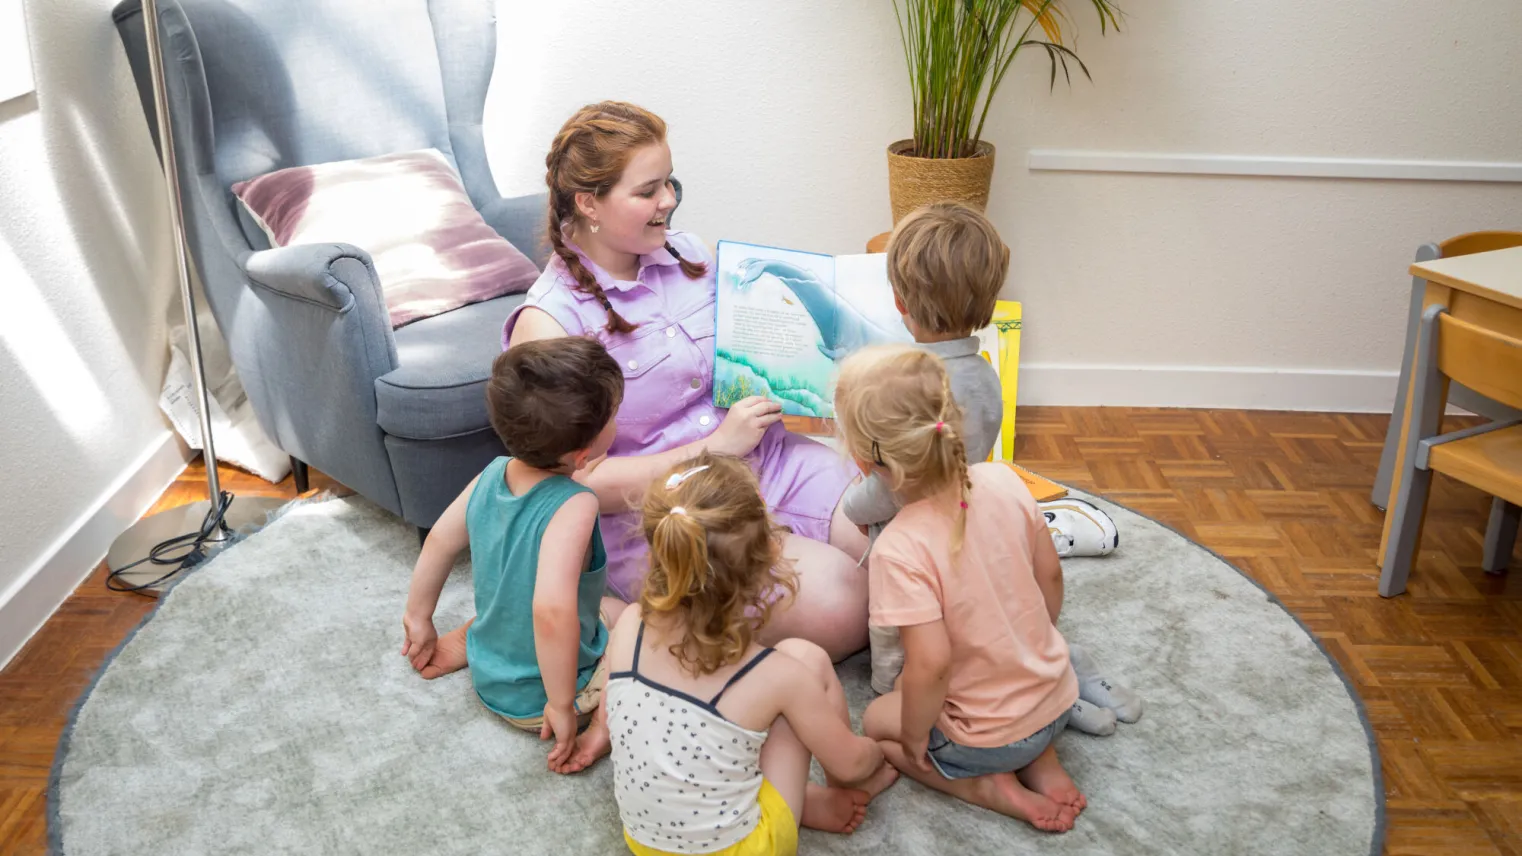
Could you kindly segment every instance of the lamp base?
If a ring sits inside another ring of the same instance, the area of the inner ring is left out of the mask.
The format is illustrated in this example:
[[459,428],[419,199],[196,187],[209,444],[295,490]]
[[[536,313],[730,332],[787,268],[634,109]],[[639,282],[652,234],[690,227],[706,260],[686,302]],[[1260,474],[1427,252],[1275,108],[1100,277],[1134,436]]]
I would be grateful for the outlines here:
[[[110,547],[106,559],[108,569],[114,572],[146,557],[155,546],[167,540],[199,531],[211,506],[210,500],[202,500],[166,510],[140,520],[117,537]],[[269,520],[269,515],[293,500],[279,497],[235,496],[228,507],[223,519],[227,528],[237,534],[249,534],[261,527]],[[122,586],[135,587],[151,583],[171,571],[174,566],[145,562],[120,574],[116,579]],[[203,543],[201,548],[208,558],[227,546],[227,542],[210,540]],[[141,590],[145,594],[161,594],[179,573]],[[189,545],[169,552],[165,557],[173,559],[187,554]]]

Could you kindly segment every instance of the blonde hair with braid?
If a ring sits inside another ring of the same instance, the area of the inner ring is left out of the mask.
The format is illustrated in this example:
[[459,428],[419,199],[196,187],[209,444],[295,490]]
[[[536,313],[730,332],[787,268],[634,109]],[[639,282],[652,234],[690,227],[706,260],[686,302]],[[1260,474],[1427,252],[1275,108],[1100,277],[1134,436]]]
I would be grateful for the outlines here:
[[643,504],[643,533],[649,544],[649,568],[639,602],[642,617],[673,619],[683,627],[679,640],[670,649],[674,657],[696,675],[704,675],[739,661],[781,598],[772,596],[780,588],[785,599],[796,593],[797,583],[791,564],[781,556],[784,531],[771,521],[754,472],[741,458],[705,452],[679,464],[651,484]]
[[952,552],[955,556],[965,537],[966,513],[972,489],[962,431],[963,417],[952,396],[949,377],[939,357],[927,351],[909,346],[882,346],[860,350],[842,363],[835,394],[836,421],[843,448],[855,460],[876,465],[891,492],[904,503],[944,496],[957,502]]
[[[611,333],[628,333],[637,328],[616,311],[604,290],[578,252],[567,244],[563,231],[580,217],[575,202],[577,193],[589,193],[600,199],[616,186],[634,153],[640,148],[665,142],[666,125],[658,116],[635,105],[616,101],[605,101],[580,108],[559,130],[546,157],[546,182],[549,197],[548,234],[550,245],[576,282],[575,288],[597,299],[609,316],[605,329]],[[684,274],[694,280],[707,272],[705,263],[684,259],[668,241],[664,247],[678,261]]]

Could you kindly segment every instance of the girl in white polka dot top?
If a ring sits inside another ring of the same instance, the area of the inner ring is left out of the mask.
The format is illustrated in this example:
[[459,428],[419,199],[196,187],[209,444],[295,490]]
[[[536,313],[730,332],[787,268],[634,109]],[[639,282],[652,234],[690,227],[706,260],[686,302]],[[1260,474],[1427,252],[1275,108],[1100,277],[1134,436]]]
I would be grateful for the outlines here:
[[[785,609],[797,586],[782,554],[782,534],[769,517],[754,474],[742,459],[704,453],[653,482],[643,506],[643,531],[650,545],[650,569],[638,607],[626,610],[610,638],[607,656],[610,670],[604,703],[612,744],[616,794],[630,850],[636,854],[796,854],[798,825],[849,834],[862,822],[868,801],[897,777],[874,741],[852,733],[842,688],[826,653],[814,643],[790,638],[764,648],[756,641],[773,609]],[[808,782],[810,758],[816,756],[827,775],[827,787]]]

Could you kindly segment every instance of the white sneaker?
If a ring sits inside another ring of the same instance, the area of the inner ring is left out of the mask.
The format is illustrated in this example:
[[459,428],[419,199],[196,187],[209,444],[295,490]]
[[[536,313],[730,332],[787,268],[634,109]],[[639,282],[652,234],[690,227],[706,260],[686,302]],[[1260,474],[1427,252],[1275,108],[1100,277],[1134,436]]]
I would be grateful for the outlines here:
[[1065,498],[1038,504],[1044,515],[1056,549],[1060,558],[1108,555],[1118,547],[1118,531],[1110,516],[1093,504],[1082,499]]

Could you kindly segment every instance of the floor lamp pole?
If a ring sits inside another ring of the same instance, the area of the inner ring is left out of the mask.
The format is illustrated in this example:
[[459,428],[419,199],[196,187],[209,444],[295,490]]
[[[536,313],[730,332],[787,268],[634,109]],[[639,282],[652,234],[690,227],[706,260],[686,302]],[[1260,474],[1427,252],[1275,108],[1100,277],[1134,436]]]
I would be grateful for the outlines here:
[[171,116],[156,0],[142,0],[142,4],[157,133],[175,253],[176,273],[185,316],[207,484],[207,500],[177,507],[141,520],[116,539],[107,555],[108,585],[121,590],[154,592],[161,589],[175,574],[204,560],[208,555],[228,543],[233,533],[262,525],[285,500],[265,497],[245,498],[233,506],[233,497],[221,492],[211,421],[210,401],[192,283]]
[[216,502],[221,494],[210,417],[209,394],[205,380],[203,357],[190,273],[175,149],[172,130],[167,85],[162,58],[157,0],[142,0],[146,37],[159,143],[174,246],[177,278],[182,300],[192,361],[202,445],[207,477],[208,500]]

